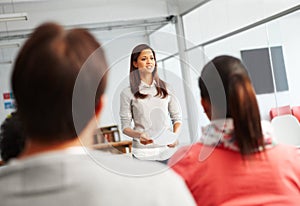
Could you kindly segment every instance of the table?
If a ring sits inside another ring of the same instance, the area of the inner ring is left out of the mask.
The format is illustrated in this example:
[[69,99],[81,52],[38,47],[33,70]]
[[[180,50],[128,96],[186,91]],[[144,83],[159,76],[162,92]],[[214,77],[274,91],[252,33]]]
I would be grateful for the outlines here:
[[113,142],[101,143],[95,144],[91,146],[94,149],[106,151],[108,151],[115,154],[130,153],[131,151],[132,145],[132,141],[128,140],[126,141]]

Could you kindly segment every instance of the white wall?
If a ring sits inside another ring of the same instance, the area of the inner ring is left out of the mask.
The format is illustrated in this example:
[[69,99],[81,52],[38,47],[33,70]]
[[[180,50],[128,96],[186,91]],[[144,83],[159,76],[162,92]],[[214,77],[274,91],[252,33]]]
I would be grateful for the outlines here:
[[300,105],[300,98],[298,94],[298,90],[300,87],[300,83],[297,79],[300,75],[299,67],[296,56],[297,56],[300,44],[299,38],[300,31],[297,26],[300,22],[300,18],[296,18],[295,13],[294,15],[290,15],[274,21],[265,25],[262,25],[220,41],[210,44],[204,47],[206,59],[211,59],[218,55],[229,54],[241,58],[240,50],[244,50],[258,48],[262,48],[281,45],[283,47],[283,51],[286,68],[287,77],[289,86],[289,91],[283,92],[279,92],[275,94],[257,95],[262,117],[264,119],[269,119],[269,112],[272,107],[288,105]]
[[[264,25],[259,26],[254,28],[208,45],[204,47],[204,52],[199,47],[188,52],[189,59],[192,66],[200,71],[203,65],[209,60],[218,55],[227,54],[233,55],[240,58],[240,50],[282,45],[288,81],[289,87],[289,91],[283,92],[279,92],[275,94],[266,94],[257,96],[261,113],[262,119],[269,119],[269,111],[271,107],[287,105],[300,105],[300,98],[296,91],[300,88],[300,84],[297,78],[300,74],[297,58],[300,44],[299,37],[299,26],[300,20],[299,15],[292,14]],[[207,41],[260,20],[283,10],[299,4],[299,1],[259,1],[249,1],[248,3],[235,0],[220,1],[216,0],[209,3],[184,16],[185,29],[187,45],[190,48],[197,44]],[[194,89],[198,91],[197,82],[194,78]],[[205,124],[205,120],[201,122],[201,124]]]
[[175,27],[175,25],[170,23],[157,30],[149,35],[149,39],[151,46],[155,49],[158,61],[166,57],[173,55],[178,52],[177,37]]
[[213,0],[200,7],[189,13],[183,17],[186,39],[194,44],[200,44],[207,41],[215,38],[235,30],[253,23],[297,5],[299,5],[299,0],[250,0],[246,1],[236,0]]
[[300,75],[299,63],[300,43],[300,26],[299,28],[300,22],[300,10],[296,13],[290,15],[285,18],[282,18],[278,24],[281,32],[281,37],[284,51],[284,55],[287,75],[289,85],[290,99],[290,105],[294,106],[296,105],[300,105],[300,95],[299,93],[300,83],[299,79]]
[[10,93],[11,91],[10,84],[9,84],[11,73],[11,65],[9,64],[0,64],[0,123],[4,122],[3,121],[7,116],[9,114],[13,111],[15,110],[13,109],[5,109],[4,104],[6,102],[12,102],[12,100],[11,99],[5,100],[3,96],[3,93]]
[[6,45],[0,44],[0,123],[4,120],[7,115],[11,113],[15,109],[5,109],[4,103],[14,102],[14,97],[13,99],[5,100],[3,96],[4,93],[8,93],[12,92],[10,84],[11,73],[12,69],[12,63],[15,58],[16,54],[19,49],[19,47],[15,44],[11,44],[10,46],[8,41],[4,44]]

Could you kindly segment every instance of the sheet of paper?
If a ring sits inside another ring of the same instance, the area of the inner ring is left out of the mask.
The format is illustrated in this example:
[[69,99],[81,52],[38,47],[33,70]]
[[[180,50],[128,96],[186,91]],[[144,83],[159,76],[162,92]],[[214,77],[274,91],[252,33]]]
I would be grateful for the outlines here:
[[167,145],[172,144],[177,140],[178,136],[178,135],[166,129],[164,130],[158,135],[154,138],[153,139],[154,143],[160,145]]

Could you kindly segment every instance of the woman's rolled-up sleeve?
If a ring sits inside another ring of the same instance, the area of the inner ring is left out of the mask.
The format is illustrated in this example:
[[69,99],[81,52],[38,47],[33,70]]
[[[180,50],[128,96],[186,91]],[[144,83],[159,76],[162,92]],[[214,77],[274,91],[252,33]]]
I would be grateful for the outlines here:
[[131,128],[132,115],[131,106],[131,101],[130,94],[129,96],[127,91],[125,90],[121,92],[120,97],[120,114],[119,112],[121,123],[121,127],[122,131],[126,128]]
[[182,111],[178,100],[174,94],[175,93],[171,92],[169,94],[170,98],[168,106],[168,108],[172,122],[172,124],[176,124],[174,123],[178,122],[182,123]]

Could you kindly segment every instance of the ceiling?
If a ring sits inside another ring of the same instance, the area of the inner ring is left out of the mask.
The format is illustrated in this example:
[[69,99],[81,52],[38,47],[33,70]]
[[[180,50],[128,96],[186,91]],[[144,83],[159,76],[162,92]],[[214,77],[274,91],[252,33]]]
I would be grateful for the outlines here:
[[[92,30],[103,30],[103,28],[110,29],[139,27],[143,26],[144,28],[152,30],[166,24],[166,22],[170,16],[183,14],[209,1],[210,0],[62,0],[0,0],[0,13],[9,13],[26,12],[28,15],[28,21],[8,22],[0,22],[0,41],[11,39],[20,37],[20,36],[29,34],[36,26],[46,21],[54,21],[68,27],[80,26],[88,28]],[[145,23],[152,26],[144,26]]]
[[110,5],[123,4],[123,3],[130,4],[134,4],[137,6],[142,5],[146,5],[150,2],[154,4],[159,3],[165,3],[170,10],[176,10],[180,14],[184,13],[202,4],[208,0],[83,0],[62,0],[64,1],[58,0],[0,0],[0,6],[4,5],[9,6],[13,4],[15,5],[29,6],[29,5],[33,8],[39,9],[39,6],[42,4],[47,5],[47,9],[51,10],[58,9],[80,8],[84,8],[88,6],[102,6],[112,4]]

